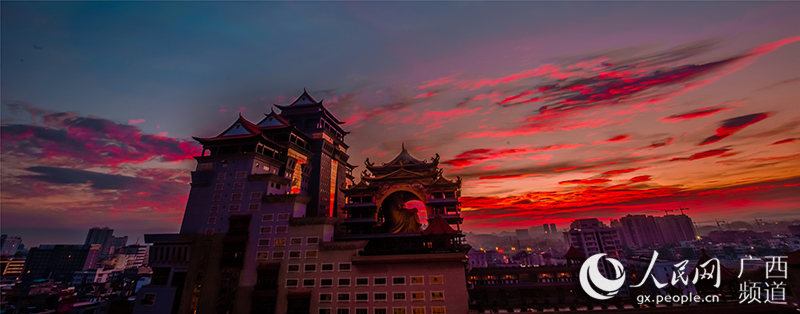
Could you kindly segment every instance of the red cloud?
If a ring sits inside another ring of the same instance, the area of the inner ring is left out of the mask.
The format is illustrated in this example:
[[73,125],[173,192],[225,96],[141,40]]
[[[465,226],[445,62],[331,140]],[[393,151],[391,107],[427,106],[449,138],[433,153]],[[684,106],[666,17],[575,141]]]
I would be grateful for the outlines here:
[[130,120],[129,120],[128,124],[133,125],[143,123],[145,122],[145,119],[132,119]]
[[702,152],[693,154],[689,157],[679,158],[674,158],[669,161],[681,161],[686,160],[690,161],[711,157],[721,155],[731,150],[730,148],[722,148],[718,149],[715,149]]
[[583,146],[583,144],[567,144],[565,145],[554,145],[536,148],[518,148],[496,149],[476,149],[464,152],[458,155],[453,159],[448,160],[443,162],[456,167],[465,167],[481,163],[490,160],[502,158],[510,156],[520,155],[543,151],[567,149],[571,149]]
[[698,145],[705,145],[717,142],[735,133],[748,126],[763,120],[774,114],[771,112],[766,112],[764,113],[760,113],[747,115],[725,120],[723,121],[721,126],[716,130],[716,134],[705,139]]
[[602,175],[607,177],[609,176],[613,176],[617,175],[622,174],[633,172],[647,167],[640,167],[638,168],[622,169],[618,170],[614,170],[603,172]]
[[650,175],[644,175],[642,176],[637,176],[630,179],[627,181],[634,182],[644,182],[652,180]]
[[596,141],[592,144],[600,144],[618,142],[627,142],[630,137],[628,134],[623,134],[608,139],[603,141]]
[[707,116],[730,109],[726,107],[705,107],[707,108],[702,108],[688,112],[661,118],[660,120],[664,122],[679,122],[685,120],[693,119]]
[[788,143],[791,143],[796,141],[800,141],[800,138],[790,138],[778,141],[777,141],[771,144],[772,145],[776,145]]
[[561,185],[575,184],[580,185],[595,185],[607,183],[612,181],[609,179],[575,179],[577,180],[574,180],[562,181],[558,183]]

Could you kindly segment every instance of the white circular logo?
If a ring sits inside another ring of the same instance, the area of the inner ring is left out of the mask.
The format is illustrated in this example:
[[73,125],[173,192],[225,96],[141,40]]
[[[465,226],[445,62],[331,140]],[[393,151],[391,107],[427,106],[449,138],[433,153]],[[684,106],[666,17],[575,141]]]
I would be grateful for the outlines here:
[[[604,300],[612,298],[624,284],[625,274],[623,266],[618,260],[611,258],[605,258],[614,267],[616,278],[612,279],[605,278],[598,268],[598,261],[607,254],[599,253],[588,258],[583,264],[580,270],[579,277],[580,283],[585,292],[590,296],[599,300]],[[602,294],[595,290],[593,286],[602,291]]]

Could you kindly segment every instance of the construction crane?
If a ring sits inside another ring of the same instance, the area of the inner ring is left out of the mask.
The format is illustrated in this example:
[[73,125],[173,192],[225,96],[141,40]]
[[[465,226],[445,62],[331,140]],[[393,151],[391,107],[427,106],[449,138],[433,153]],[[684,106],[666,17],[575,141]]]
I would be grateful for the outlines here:
[[665,211],[665,216],[668,215],[668,212],[673,212],[676,210],[673,210],[663,209],[664,213]]
[[686,207],[679,206],[679,210],[680,210],[682,215],[685,215],[684,212],[685,211],[689,210],[689,208],[684,208]]
[[721,223],[725,225],[726,225],[726,226],[730,231],[730,229],[726,222],[724,221],[719,221],[715,219],[717,226],[720,231],[722,231],[720,224]]

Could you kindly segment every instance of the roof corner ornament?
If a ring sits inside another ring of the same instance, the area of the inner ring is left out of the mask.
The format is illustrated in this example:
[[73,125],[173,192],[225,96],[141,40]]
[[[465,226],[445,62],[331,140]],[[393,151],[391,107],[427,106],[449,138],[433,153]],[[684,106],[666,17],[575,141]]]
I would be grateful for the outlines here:
[[371,163],[369,160],[369,158],[367,158],[366,157],[365,164],[367,167],[371,167],[374,166],[374,163]]
[[431,157],[431,161],[434,163],[438,163],[439,159],[440,159],[440,155],[437,153],[436,152],[435,157]]
[[462,178],[459,176],[457,176],[457,183],[460,184],[462,183]]

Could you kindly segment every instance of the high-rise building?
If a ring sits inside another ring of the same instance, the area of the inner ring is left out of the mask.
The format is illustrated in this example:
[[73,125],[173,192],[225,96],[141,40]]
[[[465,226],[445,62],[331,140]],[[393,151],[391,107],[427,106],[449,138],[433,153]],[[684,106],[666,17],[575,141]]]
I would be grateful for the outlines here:
[[[368,161],[359,183],[344,186],[354,166],[347,164],[346,146],[337,120],[318,102],[305,92],[289,106],[279,106],[282,114],[270,113],[260,123],[251,123],[241,116],[227,129],[214,138],[194,138],[204,146],[194,173],[180,234],[145,235],[146,242],[153,244],[150,251],[151,283],[139,290],[134,313],[279,313],[362,314],[466,313],[467,309],[465,262],[469,246],[463,242],[459,202],[461,181],[446,179],[438,167],[438,156],[424,161],[412,157],[404,148],[396,158],[378,167]],[[427,228],[423,229],[416,210],[427,210]]]
[[632,247],[640,247],[661,245],[665,243],[658,224],[655,217],[646,215],[630,215],[630,214],[618,219],[622,225],[622,231],[625,238],[625,242]]
[[102,228],[96,227],[90,229],[87,235],[84,245],[100,244],[100,253],[102,257],[110,253],[111,246],[112,242],[114,229],[110,229],[107,227]]
[[[625,264],[624,253],[621,244],[620,238],[617,230],[607,226],[594,217],[587,219],[580,219],[573,221],[568,231],[564,232],[565,241],[570,245],[587,257],[601,253],[605,253],[607,257],[614,258]],[[600,263],[599,268],[601,272],[608,278],[613,278],[609,272],[611,269],[607,263]]]
[[684,214],[678,215],[667,215],[660,217],[656,217],[656,221],[665,243],[670,244],[680,243],[682,241],[691,241],[696,239],[696,231],[691,218]]
[[12,256],[16,254],[19,249],[20,245],[22,241],[20,237],[12,236],[2,235],[2,239],[0,239],[0,243],[3,247],[0,247],[0,255],[7,255]]
[[549,234],[551,233],[550,226],[548,224],[544,224],[542,225],[543,229],[543,233],[545,234]]
[[41,245],[36,248],[31,248],[26,260],[23,280],[27,282],[39,279],[51,279],[58,282],[68,283],[72,281],[75,272],[95,268],[100,254],[101,244],[91,244],[89,245]]
[[550,233],[554,234],[558,232],[555,224],[553,223],[551,223],[550,226]]
[[516,232],[516,236],[518,240],[525,240],[530,239],[530,235],[527,229],[517,229]]
[[110,245],[109,250],[117,250],[127,245],[128,238],[127,236],[119,237],[112,236],[112,237],[109,247]]

